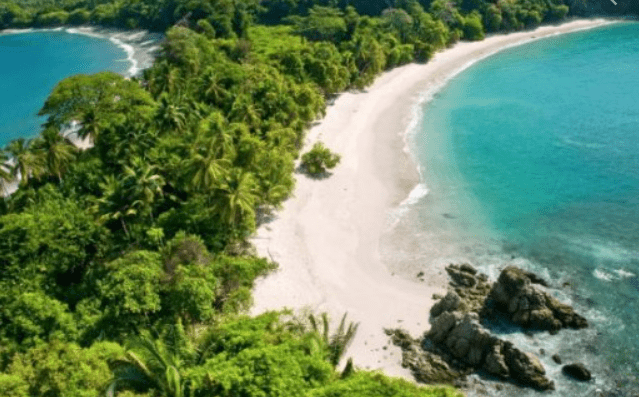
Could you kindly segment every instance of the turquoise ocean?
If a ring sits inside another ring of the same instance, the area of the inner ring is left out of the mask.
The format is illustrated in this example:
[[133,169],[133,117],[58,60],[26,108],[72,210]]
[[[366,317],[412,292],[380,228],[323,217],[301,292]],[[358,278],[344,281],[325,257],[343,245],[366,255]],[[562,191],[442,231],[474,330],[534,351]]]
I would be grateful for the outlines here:
[[118,45],[107,38],[99,38],[70,33],[64,30],[52,31],[26,31],[18,33],[0,33],[0,147],[4,146],[13,139],[20,137],[32,138],[40,132],[40,125],[45,121],[37,113],[56,84],[64,78],[78,74],[90,74],[107,70],[124,74],[132,67],[125,45]]
[[[551,293],[573,306],[589,320],[591,328],[580,331],[565,330],[554,336],[547,333],[523,334],[520,329],[494,324],[493,329],[525,350],[538,354],[557,387],[556,396],[599,396],[626,396],[639,392],[639,179],[639,23],[625,22],[594,29],[538,40],[500,52],[469,67],[418,108],[419,115],[408,142],[420,168],[422,182],[397,213],[399,218],[382,243],[383,254],[388,262],[410,262],[427,267],[432,263],[470,261],[495,280],[502,267],[512,263],[538,273],[551,281]],[[591,368],[596,380],[583,385],[566,379],[549,357],[557,352],[565,363],[582,362]],[[540,396],[535,391],[506,389],[502,392],[490,391],[488,395]]]

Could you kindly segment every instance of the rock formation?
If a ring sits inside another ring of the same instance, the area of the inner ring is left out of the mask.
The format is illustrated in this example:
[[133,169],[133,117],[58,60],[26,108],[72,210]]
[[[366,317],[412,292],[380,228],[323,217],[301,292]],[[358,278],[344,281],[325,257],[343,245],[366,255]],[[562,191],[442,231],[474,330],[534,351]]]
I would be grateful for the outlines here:
[[[546,377],[544,368],[536,356],[518,349],[510,342],[500,339],[483,326],[497,315],[525,328],[555,331],[565,327],[582,328],[587,326],[587,321],[569,306],[562,303],[544,291],[540,286],[548,287],[546,281],[532,273],[510,266],[503,270],[497,282],[491,285],[486,275],[480,274],[470,264],[451,265],[446,268],[450,278],[448,295],[433,297],[440,300],[431,308],[430,315],[431,328],[420,343],[402,330],[386,331],[392,338],[393,343],[401,347],[403,352],[403,365],[411,370],[417,380],[428,383],[460,383],[465,374],[476,371],[481,371],[508,381],[540,390],[554,390],[554,382]],[[591,375],[586,369],[575,365],[563,367],[564,374],[583,380]],[[555,355],[552,359],[560,363],[559,357]]]
[[415,379],[420,382],[434,384],[453,384],[465,374],[457,370],[452,368],[443,358],[436,354],[422,349],[420,342],[412,338],[406,331],[399,329],[394,330],[386,330],[386,332],[391,338],[391,342],[402,349],[402,366],[410,369]]
[[[507,315],[512,322],[526,328],[544,330],[557,331],[562,328],[569,328],[580,329],[588,326],[587,320],[575,312],[571,306],[562,303],[535,285],[540,283],[538,277],[513,266],[509,266],[502,271],[497,282],[493,286],[486,304],[492,304],[499,311]],[[490,313],[489,310],[483,313]]]
[[554,383],[545,377],[545,370],[539,361],[534,355],[520,351],[511,343],[500,339],[493,335],[480,324],[478,315],[474,313],[463,313],[452,311],[445,311],[431,321],[431,329],[426,336],[435,346],[470,368],[484,371],[504,379],[509,379],[519,384],[541,390],[554,390]]
[[485,301],[488,296],[491,289],[491,283],[489,283],[487,276],[483,274],[478,274],[477,270],[468,264],[456,265],[451,264],[446,269],[449,275],[450,279],[449,285],[451,290],[455,292],[461,299],[461,303],[458,308],[460,312],[475,312],[479,313],[485,305]]

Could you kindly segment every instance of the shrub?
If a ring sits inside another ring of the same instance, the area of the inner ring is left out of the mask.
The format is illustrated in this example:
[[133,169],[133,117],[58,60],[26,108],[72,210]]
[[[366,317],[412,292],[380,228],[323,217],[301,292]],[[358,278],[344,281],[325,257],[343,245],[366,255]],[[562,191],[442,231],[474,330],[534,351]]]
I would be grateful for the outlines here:
[[310,175],[318,175],[324,173],[328,169],[334,168],[340,162],[340,155],[333,153],[320,142],[317,142],[309,152],[305,153],[302,157],[302,165]]

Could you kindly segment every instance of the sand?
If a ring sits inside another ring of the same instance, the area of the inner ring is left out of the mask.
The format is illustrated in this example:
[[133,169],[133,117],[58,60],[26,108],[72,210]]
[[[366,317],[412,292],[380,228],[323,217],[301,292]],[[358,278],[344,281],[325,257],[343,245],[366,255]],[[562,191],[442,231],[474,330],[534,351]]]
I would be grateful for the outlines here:
[[406,369],[401,368],[401,352],[396,346],[388,346],[388,338],[382,329],[401,327],[417,337],[429,328],[428,313],[433,303],[432,294],[444,294],[447,280],[442,269],[429,269],[424,282],[408,280],[390,273],[380,259],[379,240],[387,224],[388,212],[398,206],[420,181],[415,165],[405,149],[405,135],[416,105],[424,97],[435,92],[451,78],[475,62],[506,48],[544,37],[596,27],[613,21],[599,19],[570,21],[556,26],[546,26],[530,31],[491,36],[480,42],[462,42],[438,54],[427,64],[412,64],[384,73],[366,91],[341,94],[328,109],[325,117],[309,131],[305,144],[307,149],[320,139],[332,150],[342,155],[342,161],[328,178],[317,180],[298,173],[295,193],[275,215],[274,219],[260,227],[253,241],[260,255],[271,258],[279,264],[278,271],[258,281],[254,294],[253,314],[285,308],[327,311],[336,320],[346,311],[350,319],[359,323],[359,330],[347,353],[358,367],[383,370],[388,375],[412,378]]

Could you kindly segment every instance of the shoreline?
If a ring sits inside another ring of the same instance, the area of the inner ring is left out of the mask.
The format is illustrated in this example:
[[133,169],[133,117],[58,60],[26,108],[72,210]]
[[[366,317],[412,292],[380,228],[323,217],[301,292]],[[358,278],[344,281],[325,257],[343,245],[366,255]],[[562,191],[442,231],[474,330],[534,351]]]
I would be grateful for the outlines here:
[[40,28],[6,29],[0,31],[0,35],[19,34],[42,32],[65,32],[69,34],[77,34],[90,37],[109,40],[115,45],[125,51],[127,58],[121,61],[128,61],[131,65],[126,72],[125,77],[129,78],[138,76],[145,69],[151,67],[155,58],[160,44],[164,38],[164,34],[160,33],[156,33],[138,29],[128,30],[91,25],[65,26],[50,28]]
[[534,30],[491,36],[479,42],[462,42],[437,54],[426,64],[411,64],[383,73],[366,91],[342,93],[327,110],[326,116],[308,132],[304,151],[319,139],[333,151],[342,154],[342,161],[328,179],[314,180],[299,174],[294,194],[274,216],[272,220],[260,226],[253,241],[259,255],[271,258],[280,265],[278,271],[258,281],[254,291],[255,304],[251,314],[286,308],[328,312],[333,320],[338,320],[347,311],[349,320],[361,323],[356,337],[346,354],[358,367],[381,370],[388,375],[413,379],[409,371],[401,367],[401,350],[391,345],[382,328],[403,328],[416,337],[429,328],[428,311],[433,304],[432,295],[445,293],[448,282],[444,269],[430,269],[425,282],[417,283],[390,273],[380,257],[379,240],[386,227],[389,211],[426,192],[408,144],[415,121],[421,116],[420,108],[451,79],[475,63],[506,49],[543,38],[597,27],[615,22],[607,19],[579,19],[552,26],[543,26]]

